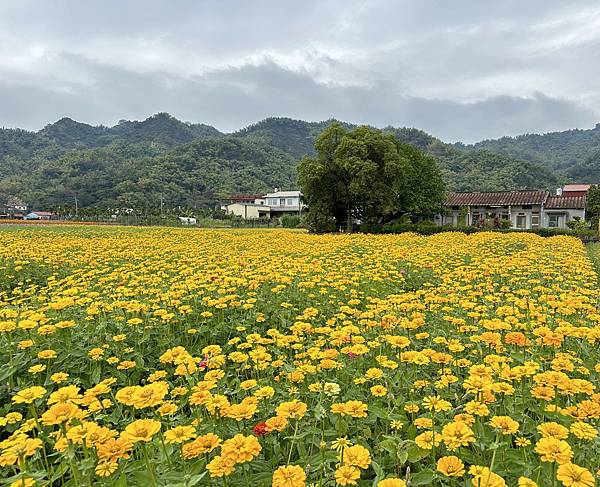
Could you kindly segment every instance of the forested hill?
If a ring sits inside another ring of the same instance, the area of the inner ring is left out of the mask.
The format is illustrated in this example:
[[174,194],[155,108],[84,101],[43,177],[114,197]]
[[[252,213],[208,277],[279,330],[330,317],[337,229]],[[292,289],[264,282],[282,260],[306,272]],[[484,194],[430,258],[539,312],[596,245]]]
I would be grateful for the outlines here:
[[188,143],[198,138],[218,137],[224,134],[209,125],[184,123],[165,113],[159,113],[143,121],[131,121],[123,120],[113,127],[93,126],[75,121],[69,118],[64,118],[43,128],[38,134],[52,141],[65,148],[72,149],[101,147],[114,143],[124,143],[153,142],[159,145],[170,147],[177,145]]
[[504,137],[499,139],[482,141],[473,145],[456,144],[458,148],[465,150],[482,149],[514,158],[542,164],[552,170],[562,172],[571,178],[579,180],[587,179],[581,182],[598,182],[598,169],[596,166],[591,174],[582,169],[597,163],[600,146],[600,123],[592,129],[583,130],[579,129],[543,134],[527,134],[514,137]]
[[[234,133],[226,134],[208,125],[182,122],[166,113],[159,113],[143,121],[122,121],[112,127],[94,126],[64,118],[36,132],[14,129],[0,129],[0,204],[10,196],[19,196],[35,208],[71,205],[76,197],[82,206],[154,208],[161,197],[168,206],[202,207],[216,205],[220,196],[236,192],[262,192],[274,187],[296,188],[296,164],[304,154],[314,154],[314,142],[318,135],[334,121],[308,122],[286,118],[269,118]],[[539,136],[526,136],[482,142],[471,146],[444,143],[433,136],[417,129],[387,127],[383,130],[435,157],[444,175],[449,189],[462,191],[539,188],[548,189],[567,181],[600,180],[600,128],[585,131],[577,130]],[[566,139],[563,145],[558,144],[560,133]],[[349,129],[355,125],[343,123]]]

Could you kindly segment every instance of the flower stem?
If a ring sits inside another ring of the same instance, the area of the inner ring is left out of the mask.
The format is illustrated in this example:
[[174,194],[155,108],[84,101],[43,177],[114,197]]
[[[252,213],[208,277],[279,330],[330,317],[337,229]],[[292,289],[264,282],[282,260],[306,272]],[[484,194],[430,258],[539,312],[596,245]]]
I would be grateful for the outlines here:
[[155,475],[154,469],[151,464],[149,458],[146,446],[146,444],[142,442],[141,447],[146,466],[150,474],[151,480],[152,481],[151,485],[154,487],[157,485]]
[[293,449],[296,438],[298,427],[299,420],[296,420],[294,431],[294,434],[292,438],[292,442],[291,443],[287,461],[287,465],[291,464],[290,463]]

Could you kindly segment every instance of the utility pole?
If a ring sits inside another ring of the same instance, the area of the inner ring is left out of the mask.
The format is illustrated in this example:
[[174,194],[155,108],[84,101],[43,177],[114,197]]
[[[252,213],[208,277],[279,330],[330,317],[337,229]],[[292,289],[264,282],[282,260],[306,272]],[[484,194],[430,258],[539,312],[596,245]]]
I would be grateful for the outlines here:
[[161,218],[163,218],[163,197],[161,194],[160,199],[160,210]]
[[75,201],[75,216],[78,216],[78,202],[76,194],[74,197]]

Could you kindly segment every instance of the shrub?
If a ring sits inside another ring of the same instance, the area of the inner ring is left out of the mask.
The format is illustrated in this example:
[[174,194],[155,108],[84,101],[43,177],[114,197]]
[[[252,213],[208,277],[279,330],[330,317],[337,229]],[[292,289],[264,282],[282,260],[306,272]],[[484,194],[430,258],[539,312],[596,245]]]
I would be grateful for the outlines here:
[[383,233],[381,234],[411,232],[423,235],[431,235],[446,232],[461,232],[467,234],[483,231],[498,232],[505,233],[514,232],[533,233],[545,237],[549,237],[561,235],[568,235],[589,238],[596,236],[594,231],[587,229],[578,229],[541,228],[529,229],[493,228],[480,228],[472,226],[451,226],[453,225],[438,226],[428,222],[413,224],[389,224],[385,225],[375,224],[364,224],[360,226],[359,231],[363,233]]
[[302,220],[303,226],[313,233],[330,233],[336,231],[336,221],[334,217],[330,216],[327,211],[318,211],[306,212]]
[[296,215],[286,215],[281,218],[281,223],[282,227],[287,228],[298,228],[301,226],[302,220],[300,216]]

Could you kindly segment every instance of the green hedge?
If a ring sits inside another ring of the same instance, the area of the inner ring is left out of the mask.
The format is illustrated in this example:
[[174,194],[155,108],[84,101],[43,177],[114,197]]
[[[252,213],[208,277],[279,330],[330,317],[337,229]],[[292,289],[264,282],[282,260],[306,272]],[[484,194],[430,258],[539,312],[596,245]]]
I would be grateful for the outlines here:
[[438,226],[431,223],[403,224],[397,224],[384,225],[374,224],[364,224],[359,226],[359,231],[363,233],[373,233],[377,234],[400,233],[411,232],[423,235],[431,235],[444,232],[461,232],[466,234],[470,234],[483,231],[490,231],[504,233],[522,232],[529,233],[533,233],[545,237],[549,237],[561,235],[566,235],[575,236],[589,240],[597,237],[597,233],[591,230],[580,231],[576,231],[569,229],[545,228],[540,228],[523,230],[517,229],[489,228],[479,228],[471,226]]
[[296,215],[286,215],[281,218],[281,223],[282,227],[287,228],[300,228],[302,223],[302,220],[300,216]]

